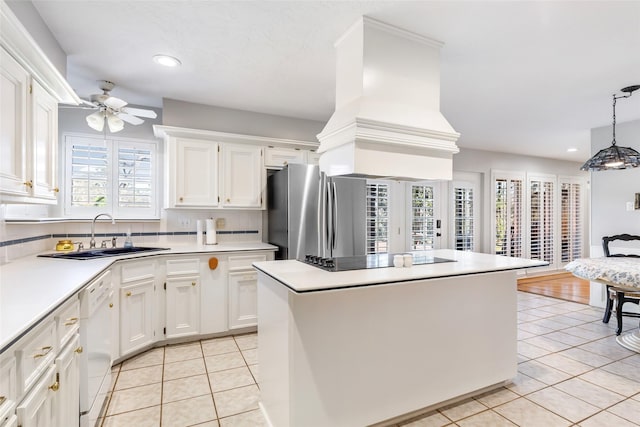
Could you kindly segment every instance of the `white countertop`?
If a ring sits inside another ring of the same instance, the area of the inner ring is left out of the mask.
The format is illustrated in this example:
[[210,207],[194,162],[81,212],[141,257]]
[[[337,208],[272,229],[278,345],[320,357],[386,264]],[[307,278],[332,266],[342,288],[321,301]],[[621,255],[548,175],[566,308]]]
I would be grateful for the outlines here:
[[436,257],[456,260],[454,262],[420,265],[399,268],[393,267],[335,272],[329,272],[296,260],[273,261],[259,262],[252,264],[259,270],[279,281],[294,291],[300,293],[399,282],[481,273],[527,268],[548,265],[541,261],[484,254],[464,251],[446,250],[435,250],[430,252]]
[[130,255],[83,260],[45,258],[34,256],[25,257],[4,265],[0,266],[0,352],[78,291],[100,273],[119,260],[164,255],[231,252],[267,250],[277,250],[275,246],[260,242],[243,242],[212,245],[182,244],[150,245],[145,246],[171,247],[171,249]]

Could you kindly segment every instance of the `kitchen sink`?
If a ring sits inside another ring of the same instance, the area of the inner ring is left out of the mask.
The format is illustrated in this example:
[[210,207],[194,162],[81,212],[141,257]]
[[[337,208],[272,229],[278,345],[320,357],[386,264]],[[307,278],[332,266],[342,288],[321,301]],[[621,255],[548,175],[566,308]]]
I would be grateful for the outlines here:
[[131,254],[155,251],[167,250],[170,248],[146,247],[131,247],[129,248],[115,248],[93,249],[76,252],[54,253],[37,255],[40,257],[68,259],[83,260],[106,257]]

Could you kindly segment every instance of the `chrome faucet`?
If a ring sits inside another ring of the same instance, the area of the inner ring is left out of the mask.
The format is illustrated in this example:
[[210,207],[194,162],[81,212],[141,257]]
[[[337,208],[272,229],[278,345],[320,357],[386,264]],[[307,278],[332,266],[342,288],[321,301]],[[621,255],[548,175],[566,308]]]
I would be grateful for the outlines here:
[[95,233],[95,223],[97,219],[101,216],[105,216],[112,220],[112,224],[115,224],[115,221],[111,215],[107,213],[101,213],[97,215],[96,215],[92,222],[91,231],[90,249],[91,248],[95,248],[96,246]]

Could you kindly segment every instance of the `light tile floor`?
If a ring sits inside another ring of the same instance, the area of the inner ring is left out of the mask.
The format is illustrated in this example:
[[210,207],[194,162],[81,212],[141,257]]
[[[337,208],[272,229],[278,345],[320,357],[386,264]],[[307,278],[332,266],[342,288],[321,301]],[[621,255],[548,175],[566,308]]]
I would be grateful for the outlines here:
[[[611,427],[640,426],[640,354],[626,350],[615,342],[615,318],[607,326],[601,322],[602,310],[579,304],[537,295],[518,292],[518,333],[519,373],[512,383],[493,391],[441,408],[402,425],[406,427],[475,426],[554,426]],[[237,426],[250,427],[266,425],[258,409],[259,391],[259,371],[257,361],[257,334],[247,334],[152,349],[113,368],[113,386],[102,427],[134,426],[139,427]],[[636,319],[625,318],[625,330],[639,326]]]

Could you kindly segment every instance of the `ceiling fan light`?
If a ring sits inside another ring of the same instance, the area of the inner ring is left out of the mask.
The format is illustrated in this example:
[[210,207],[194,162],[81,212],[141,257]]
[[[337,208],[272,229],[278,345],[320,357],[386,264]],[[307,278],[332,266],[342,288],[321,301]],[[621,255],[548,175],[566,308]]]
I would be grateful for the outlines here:
[[96,111],[86,117],[86,120],[89,126],[90,127],[95,130],[99,132],[103,131],[104,125],[104,113],[101,111]]
[[158,54],[153,56],[153,60],[158,64],[168,67],[177,67],[181,65],[181,61],[174,57],[167,55],[162,54]]
[[124,123],[121,119],[114,115],[108,115],[107,118],[107,122],[109,129],[110,133],[115,133],[121,131],[124,127]]

